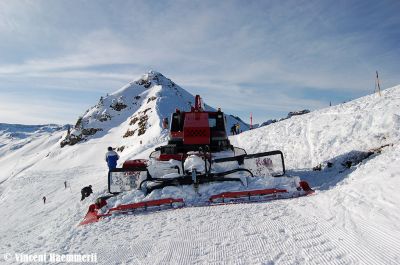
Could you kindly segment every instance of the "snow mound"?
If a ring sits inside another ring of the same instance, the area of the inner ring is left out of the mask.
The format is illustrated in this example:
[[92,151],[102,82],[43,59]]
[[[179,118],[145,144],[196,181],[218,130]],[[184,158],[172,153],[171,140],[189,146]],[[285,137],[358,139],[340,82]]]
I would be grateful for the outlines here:
[[286,164],[289,169],[310,168],[324,162],[353,151],[367,151],[384,145],[397,143],[400,138],[400,108],[399,104],[400,94],[400,85],[383,91],[381,96],[375,94],[366,96],[346,103],[298,116],[254,130],[246,132],[237,136],[231,137],[231,142],[235,145],[245,149],[250,153],[277,149],[282,151],[285,155]]

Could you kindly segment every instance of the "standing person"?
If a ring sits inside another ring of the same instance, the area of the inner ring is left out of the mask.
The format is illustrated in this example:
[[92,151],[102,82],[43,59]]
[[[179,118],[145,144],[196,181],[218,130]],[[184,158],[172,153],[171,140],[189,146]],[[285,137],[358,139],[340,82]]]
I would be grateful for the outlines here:
[[42,198],[45,205],[46,201],[46,197],[44,195],[43,198]]
[[236,125],[236,133],[239,134],[240,132],[240,125],[238,122]]
[[64,186],[66,190],[67,187],[67,181],[64,181]]
[[108,147],[108,152],[106,154],[105,159],[108,165],[109,169],[110,170],[115,169],[117,165],[117,161],[119,158],[119,156],[115,151],[114,152],[112,147]]
[[234,135],[236,134],[236,125],[234,124],[231,128],[231,134]]
[[81,201],[83,200],[91,194],[93,193],[92,188],[92,186],[90,185],[88,186],[87,186],[83,188],[82,188],[81,192],[82,198],[81,196]]
[[168,129],[168,118],[163,118],[163,129]]

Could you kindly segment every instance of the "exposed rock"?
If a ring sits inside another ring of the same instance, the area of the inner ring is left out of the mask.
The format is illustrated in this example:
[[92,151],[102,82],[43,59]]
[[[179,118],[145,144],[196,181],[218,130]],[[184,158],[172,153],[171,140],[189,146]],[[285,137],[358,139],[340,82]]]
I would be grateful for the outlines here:
[[119,152],[123,152],[123,151],[125,148],[125,146],[120,146],[122,147],[118,147],[117,150]]
[[103,131],[102,130],[101,128],[89,128],[87,129],[82,129],[82,135],[88,136],[93,135],[99,131]]
[[111,120],[111,115],[107,113],[103,113],[103,115],[102,113],[98,119],[100,122],[104,122],[108,120]]
[[316,165],[318,166],[313,167],[313,169],[311,170],[316,171],[321,171],[322,169],[322,165],[320,164]]
[[148,103],[155,100],[157,97],[153,96],[149,98],[147,102]]
[[134,125],[139,119],[139,118],[135,116],[136,117],[133,117],[129,124],[130,125]]
[[147,80],[143,79],[139,79],[141,80],[137,81],[137,84],[140,85],[145,86],[143,87],[148,88],[150,87],[152,83],[148,80],[146,79]]
[[347,156],[347,158],[346,160],[342,162],[342,166],[349,168],[356,165],[360,163],[364,160],[368,158],[375,153],[371,151],[366,152],[360,151],[352,151],[354,152],[350,152]]
[[126,108],[127,106],[127,105],[121,102],[117,102],[117,103],[111,105],[110,107],[113,109],[117,111],[120,111]]
[[289,112],[287,116],[287,118],[289,118],[293,116],[296,116],[306,114],[310,112],[310,110],[306,109],[303,110],[290,112]]
[[82,127],[82,119],[84,119],[80,116],[77,121],[75,125],[75,129],[83,128]]
[[141,117],[140,116],[140,120],[138,124],[139,128],[138,132],[138,136],[142,135],[146,132],[146,128],[148,117],[149,116],[145,115]]
[[125,138],[129,137],[134,135],[136,131],[136,129],[134,130],[129,130],[129,128],[123,136]]
[[79,136],[72,134],[68,135],[63,141],[62,140],[60,144],[61,148],[62,148],[67,145],[71,145],[70,146],[74,145],[79,142],[83,140],[83,138],[82,137],[78,135]]

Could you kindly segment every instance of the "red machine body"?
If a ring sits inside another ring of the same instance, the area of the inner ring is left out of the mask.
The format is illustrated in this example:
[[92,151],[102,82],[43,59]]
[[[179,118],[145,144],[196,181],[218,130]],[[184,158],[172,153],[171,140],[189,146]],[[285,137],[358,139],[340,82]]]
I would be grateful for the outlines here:
[[209,114],[205,112],[193,112],[189,113],[186,113],[184,123],[183,144],[188,145],[193,145],[197,144],[208,145],[210,144],[211,138],[209,120]]
[[186,112],[178,110],[171,115],[170,134],[170,138],[167,146],[161,147],[161,151],[160,160],[170,159],[172,155],[175,158],[180,156],[184,156],[186,152],[198,150],[201,146],[208,146],[211,150],[216,152],[226,150],[233,147],[230,144],[226,130],[225,117],[223,113],[220,109],[217,111],[204,111],[203,104],[199,95],[196,95],[195,100],[195,106],[192,106],[190,111]]
[[124,162],[122,168],[125,169],[134,169],[143,168],[147,168],[147,164],[148,160],[144,159],[136,159],[134,160],[128,160]]

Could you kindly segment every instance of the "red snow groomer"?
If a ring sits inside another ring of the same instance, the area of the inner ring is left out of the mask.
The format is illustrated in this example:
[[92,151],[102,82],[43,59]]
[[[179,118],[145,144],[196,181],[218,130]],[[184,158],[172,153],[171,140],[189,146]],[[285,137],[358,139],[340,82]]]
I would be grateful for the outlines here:
[[[204,205],[259,201],[303,196],[314,192],[307,183],[298,179],[286,176],[283,154],[280,150],[253,154],[247,154],[245,150],[231,145],[226,131],[226,119],[222,111],[204,111],[200,96],[196,94],[195,105],[187,112],[176,110],[171,116],[168,144],[157,148],[150,154],[149,159],[126,160],[121,168],[117,168],[109,172],[108,179],[108,187],[109,195],[98,198],[96,202],[89,207],[89,211],[80,225],[96,222],[101,218],[115,214],[128,213],[170,207],[176,208],[185,205]],[[174,186],[186,190],[192,186],[200,200],[188,201],[174,194],[163,193],[160,199],[146,200],[147,195],[154,198],[151,194],[169,186]],[[114,197],[139,189],[146,196],[144,200],[138,202],[122,204],[112,207],[108,201]],[[220,182],[220,186],[207,189],[207,184]],[[216,194],[209,194],[215,190],[221,191]],[[279,177],[281,181],[274,181]]]

